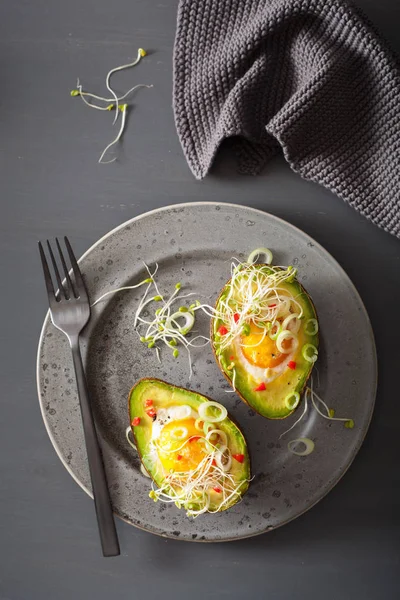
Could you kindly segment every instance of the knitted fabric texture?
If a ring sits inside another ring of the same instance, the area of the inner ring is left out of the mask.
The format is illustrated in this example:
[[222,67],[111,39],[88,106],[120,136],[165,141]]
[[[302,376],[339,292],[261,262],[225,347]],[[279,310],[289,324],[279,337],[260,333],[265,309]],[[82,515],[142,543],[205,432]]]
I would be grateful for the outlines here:
[[174,108],[177,131],[188,163],[194,175],[200,179],[206,175],[222,140],[230,137],[237,150],[240,169],[244,173],[257,174],[272,155],[282,150],[292,169],[306,179],[321,183],[385,230],[400,237],[400,79],[398,63],[367,22],[352,8],[338,0],[180,0],[174,55]]

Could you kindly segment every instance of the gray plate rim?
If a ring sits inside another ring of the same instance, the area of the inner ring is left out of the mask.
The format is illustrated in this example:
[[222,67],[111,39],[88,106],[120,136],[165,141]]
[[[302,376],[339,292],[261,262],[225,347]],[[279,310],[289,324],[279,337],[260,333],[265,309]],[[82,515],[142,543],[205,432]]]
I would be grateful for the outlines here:
[[[359,451],[364,441],[370,426],[375,405],[378,382],[378,365],[375,339],[369,316],[363,301],[356,287],[344,269],[328,251],[308,234],[301,229],[283,219],[265,211],[244,205],[225,202],[203,201],[172,204],[147,211],[129,219],[106,233],[87,249],[78,260],[79,264],[99,245],[103,243],[106,239],[132,223],[155,214],[173,209],[193,206],[206,205],[211,207],[224,206],[249,210],[259,215],[267,216],[272,220],[283,224],[287,227],[306,237],[314,243],[317,248],[333,262],[349,282],[364,314],[368,327],[370,342],[372,346],[374,359],[374,366],[373,379],[374,383],[373,396],[368,422],[360,439],[339,477],[328,487],[307,507],[302,511],[271,529],[277,529],[296,519],[307,512],[329,494],[347,472]],[[46,328],[51,320],[50,312],[48,309],[42,326],[39,338],[36,363],[36,380],[39,405],[42,417],[48,436],[59,459],[70,475],[89,497],[93,498],[91,491],[82,483],[64,459],[51,431],[41,402],[40,373],[40,349],[42,345]],[[221,543],[246,539],[267,533],[269,529],[263,532],[256,532],[246,535],[220,540],[192,540],[183,538],[179,541],[197,543]],[[160,534],[148,528],[135,524],[114,512],[115,516],[132,526],[163,538],[178,539],[172,536]]]

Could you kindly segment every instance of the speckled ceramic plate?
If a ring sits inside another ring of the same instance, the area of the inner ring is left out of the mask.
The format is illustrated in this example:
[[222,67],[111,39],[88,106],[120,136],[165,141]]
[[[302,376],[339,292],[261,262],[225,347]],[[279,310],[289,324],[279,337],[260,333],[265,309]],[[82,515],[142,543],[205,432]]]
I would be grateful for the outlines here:
[[[95,416],[101,440],[114,510],[119,517],[152,533],[184,540],[219,541],[243,538],[273,529],[295,518],[314,505],[336,484],[353,460],[365,436],[373,410],[377,377],[375,346],[369,319],[357,291],[338,263],[320,246],[304,233],[274,216],[245,207],[219,203],[197,203],[177,205],[150,212],[128,221],[102,238],[84,254],[80,261],[91,299],[95,299],[111,289],[141,281],[144,273],[142,261],[160,264],[158,279],[161,290],[169,291],[178,280],[199,299],[213,303],[229,275],[231,257],[245,258],[255,247],[266,246],[273,250],[275,264],[293,264],[299,269],[300,279],[313,298],[319,315],[321,332],[321,349],[318,364],[320,393],[337,415],[354,418],[355,429],[346,429],[341,422],[328,422],[310,408],[305,418],[285,439],[278,436],[298,418],[298,413],[282,421],[268,421],[257,415],[234,394],[226,393],[227,383],[215,364],[210,347],[193,352],[194,374],[190,381],[185,351],[175,360],[168,351],[162,352],[162,365],[157,362],[154,352],[143,347],[133,329],[133,313],[141,294],[135,290],[112,295],[95,307],[81,343]],[[148,498],[149,481],[140,474],[138,458],[125,440],[125,430],[128,424],[127,401],[129,390],[142,376],[154,376],[201,392],[226,405],[245,433],[251,452],[254,479],[243,501],[224,513],[202,516],[193,521],[173,505],[156,504]],[[71,356],[66,337],[54,328],[48,316],[44,324],[38,351],[38,384],[40,404],[47,431],[62,462],[81,487],[90,495],[91,489]],[[287,441],[304,436],[315,440],[315,451],[307,457],[297,457],[287,450]],[[199,331],[208,332],[208,318],[202,317],[198,325]]]

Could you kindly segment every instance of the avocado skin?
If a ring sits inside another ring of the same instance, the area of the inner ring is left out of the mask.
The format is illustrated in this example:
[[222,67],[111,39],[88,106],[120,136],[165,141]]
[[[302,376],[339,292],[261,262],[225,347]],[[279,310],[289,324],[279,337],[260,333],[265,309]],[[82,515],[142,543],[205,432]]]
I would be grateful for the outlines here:
[[[149,397],[146,390],[151,390],[152,396],[156,391],[157,397],[153,398],[159,407],[165,408],[170,405],[187,404],[196,410],[204,401],[212,401],[208,397],[188,389],[171,384],[156,378],[142,378],[134,385],[129,394],[128,401],[128,410],[131,423],[134,417],[140,417],[141,421],[139,425],[131,428],[141,462],[149,475],[158,487],[162,486],[164,478],[162,473],[156,470],[151,462],[147,457],[147,450],[151,437],[151,431],[152,419],[146,415],[144,404],[145,395]],[[224,507],[221,511],[229,508],[241,499],[248,489],[251,476],[251,468],[250,457],[246,441],[239,427],[232,417],[228,414],[227,418],[222,422],[215,424],[228,435],[228,446],[233,449],[232,454],[244,454],[243,463],[232,461],[235,476],[238,483],[243,480],[240,496]],[[162,397],[163,393],[168,396],[168,400],[163,401]],[[209,508],[213,508],[212,502]]]
[[[296,371],[288,369],[273,382],[269,383],[265,392],[255,392],[254,389],[258,384],[252,376],[248,374],[243,366],[239,363],[235,365],[236,371],[235,387],[237,395],[256,412],[267,419],[283,419],[288,417],[300,406],[301,401],[296,408],[291,410],[287,408],[284,402],[287,395],[292,392],[298,392],[301,396],[311,375],[314,364],[305,360],[301,353],[302,348],[305,343],[313,344],[318,350],[319,344],[319,337],[318,332],[313,336],[308,335],[303,332],[299,340],[299,346],[294,357],[296,364]],[[232,347],[228,347],[219,358],[217,354],[218,345],[215,339],[215,334],[222,322],[214,318],[211,322],[210,336],[213,354],[219,368],[232,387],[232,371],[227,369],[230,362],[230,356],[235,353]],[[292,282],[283,284],[291,287],[293,294],[298,301],[301,297],[304,314],[303,324],[310,318],[318,319],[314,304],[310,296],[303,286],[296,279]],[[215,306],[217,308],[220,301],[228,290],[231,280],[229,280],[222,289],[217,299]],[[261,264],[255,266],[269,267]]]

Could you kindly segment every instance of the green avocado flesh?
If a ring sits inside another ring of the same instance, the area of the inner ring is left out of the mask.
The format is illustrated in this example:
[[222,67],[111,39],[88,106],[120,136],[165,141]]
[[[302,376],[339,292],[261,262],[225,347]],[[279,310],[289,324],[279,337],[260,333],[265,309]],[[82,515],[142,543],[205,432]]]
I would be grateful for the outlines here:
[[[242,344],[246,343],[246,337],[240,334],[233,339],[229,341],[229,345],[222,348],[225,330],[235,326],[219,318],[212,319],[211,328],[212,343],[215,357],[219,367],[241,398],[257,412],[268,419],[280,419],[288,417],[297,407],[298,403],[293,407],[290,402],[297,394],[301,395],[313,368],[314,363],[307,360],[303,355],[304,346],[311,344],[308,348],[311,354],[317,353],[319,343],[317,315],[312,300],[300,283],[291,276],[290,281],[283,281],[279,286],[281,293],[295,299],[301,307],[303,312],[302,317],[298,320],[300,326],[296,334],[298,342],[297,348],[284,357],[279,353],[282,360],[278,371],[273,371],[273,377],[270,371],[264,369],[258,365],[254,369],[254,363],[249,363],[242,351]],[[223,306],[231,302],[231,279],[223,289],[216,303],[216,312],[225,314]],[[268,273],[268,267],[264,265],[256,266]],[[298,305],[294,311],[291,306],[290,311],[295,312],[299,310]],[[255,390],[260,385],[266,389]],[[269,322],[265,323],[267,328],[271,326]],[[267,376],[275,378],[267,381]],[[249,314],[249,323],[251,323],[251,314]],[[221,325],[224,330],[221,335]],[[279,323],[284,320],[278,318]],[[310,323],[309,319],[316,320]],[[233,311],[236,305],[234,301]],[[292,368],[287,365],[291,364]]]
[[[179,474],[179,468],[167,469],[161,461],[153,439],[157,424],[157,417],[147,415],[149,400],[156,414],[162,409],[164,421],[158,420],[158,426],[164,427],[164,423],[169,410],[173,411],[182,406],[190,407],[194,411],[189,418],[194,428],[193,419],[199,417],[198,412],[200,405],[211,402],[208,398],[195,392],[169,384],[158,379],[146,378],[139,381],[132,389],[129,396],[129,412],[131,425],[138,452],[144,467],[158,488],[164,489],[170,485],[171,477],[175,477],[175,472]],[[233,479],[235,488],[238,492],[225,502],[228,495],[218,491],[223,485],[224,479],[217,474],[211,479],[211,483],[204,493],[204,486],[201,491],[203,497],[208,496],[209,506],[207,512],[219,512],[227,509],[239,501],[248,488],[250,477],[250,461],[245,438],[237,425],[227,416],[221,421],[212,424],[211,428],[220,430],[226,434],[227,438],[226,444],[232,456],[232,461],[228,473]],[[174,461],[178,453],[185,454],[185,447],[187,452],[197,452],[196,456],[206,457],[210,451],[207,447],[203,431],[194,430],[189,436],[197,435],[199,439],[189,440],[185,438],[182,443],[184,447],[176,452],[170,453]],[[178,508],[183,508],[187,510],[193,509],[193,498],[190,502],[180,501]],[[187,425],[187,422],[179,418],[166,421],[168,425],[177,424]],[[233,458],[234,454],[241,457],[242,462]],[[140,419],[139,424],[134,424],[134,419]],[[174,464],[181,465],[184,461]],[[211,469],[211,475],[216,470]],[[201,508],[203,504],[194,508]]]

